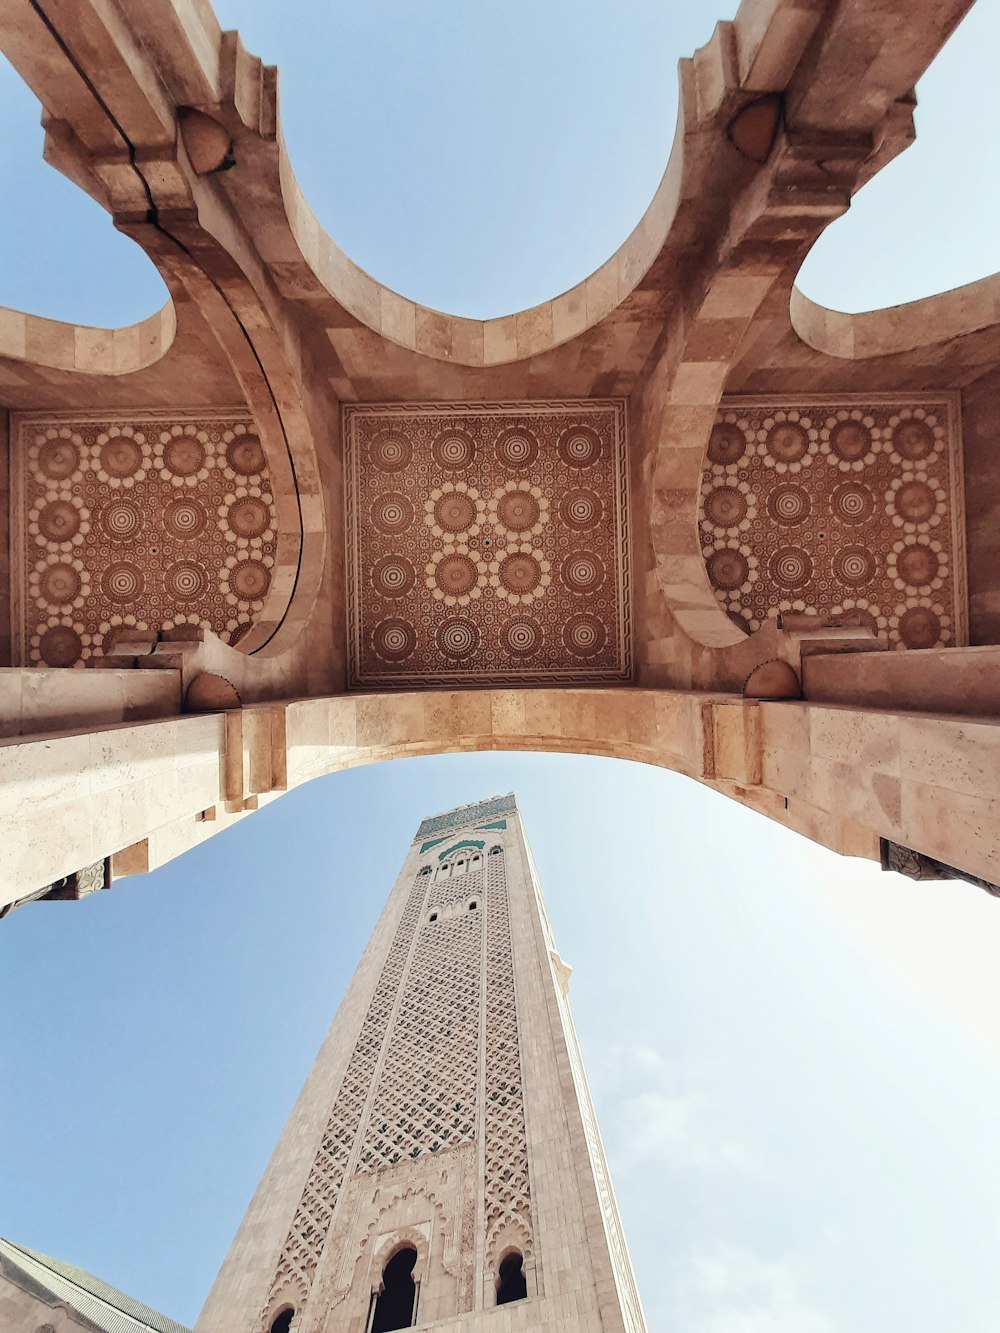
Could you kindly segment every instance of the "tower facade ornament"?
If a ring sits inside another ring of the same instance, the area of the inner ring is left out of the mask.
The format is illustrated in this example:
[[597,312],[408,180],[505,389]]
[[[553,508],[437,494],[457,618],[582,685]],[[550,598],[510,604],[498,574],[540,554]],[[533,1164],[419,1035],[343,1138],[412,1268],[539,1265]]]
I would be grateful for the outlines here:
[[567,1330],[589,1333],[642,1333],[645,1328],[568,1007],[568,970],[558,957],[513,796],[506,795],[433,817],[419,828],[378,925],[197,1324],[197,1333],[373,1333],[446,1321],[457,1331],[494,1328],[497,1307],[505,1306],[506,1329]]

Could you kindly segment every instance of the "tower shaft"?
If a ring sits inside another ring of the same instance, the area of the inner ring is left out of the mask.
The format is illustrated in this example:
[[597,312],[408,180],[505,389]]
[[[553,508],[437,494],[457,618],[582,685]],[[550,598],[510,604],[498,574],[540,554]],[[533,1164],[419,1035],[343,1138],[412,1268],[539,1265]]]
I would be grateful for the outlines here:
[[557,954],[515,801],[507,795],[423,821],[376,928],[197,1324],[197,1333],[368,1333],[411,1326],[591,1333],[641,1333],[644,1325],[566,998],[569,971]]

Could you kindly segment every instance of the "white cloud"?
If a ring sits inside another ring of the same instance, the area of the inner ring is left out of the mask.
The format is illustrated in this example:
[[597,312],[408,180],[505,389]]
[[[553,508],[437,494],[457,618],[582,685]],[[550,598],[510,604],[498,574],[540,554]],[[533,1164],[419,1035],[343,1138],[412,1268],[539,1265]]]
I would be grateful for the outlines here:
[[676,1170],[755,1172],[756,1162],[748,1145],[729,1134],[720,1122],[725,1118],[706,1095],[683,1087],[692,1080],[679,1069],[670,1067],[658,1052],[647,1046],[615,1047],[601,1065],[600,1080],[613,1114],[606,1125],[618,1170],[662,1164]]
[[692,1251],[679,1266],[670,1297],[672,1312],[670,1326],[682,1333],[838,1333],[838,1327],[827,1315],[810,1304],[799,1291],[800,1281],[790,1258],[768,1261],[746,1248],[722,1244]]

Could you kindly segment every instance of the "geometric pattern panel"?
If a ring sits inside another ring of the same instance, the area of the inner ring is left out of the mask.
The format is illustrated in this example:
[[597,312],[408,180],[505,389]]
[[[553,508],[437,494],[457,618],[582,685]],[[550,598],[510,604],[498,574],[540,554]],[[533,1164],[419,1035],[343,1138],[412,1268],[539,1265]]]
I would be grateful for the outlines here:
[[498,848],[487,856],[487,913],[488,945],[486,995],[486,1048],[485,1165],[484,1198],[488,1261],[493,1272],[501,1256],[497,1251],[507,1238],[517,1238],[525,1260],[531,1255],[533,1237],[527,1143],[522,1088],[522,1077],[508,899],[503,850]]
[[477,1131],[481,959],[482,947],[482,873],[459,878],[463,893],[476,895],[480,908],[422,924],[398,1013],[395,1020],[358,1161],[358,1171],[373,1172],[425,1154],[451,1149],[475,1140]]
[[583,402],[348,406],[344,408],[346,473],[349,652],[349,678],[351,686],[567,683],[624,680],[632,675],[624,407],[617,401],[588,400]]
[[702,552],[717,600],[733,621],[749,634],[780,611],[805,611],[832,616],[855,614],[900,650],[966,642],[965,566],[960,447],[953,404],[945,397],[903,399],[722,400],[708,448],[698,517]]
[[278,1264],[261,1317],[262,1325],[275,1299],[293,1295],[297,1304],[307,1301],[318,1263],[331,1229],[339,1197],[380,1064],[414,932],[419,921],[426,892],[427,878],[415,875],[408,897],[351,1057],[280,1254]]
[[197,625],[234,644],[247,632],[262,607],[271,582],[275,548],[275,510],[264,454],[252,420],[244,416],[147,412],[112,417],[20,416],[15,423],[13,522],[21,661],[26,664],[70,668],[107,653],[122,631],[168,629],[183,624]]

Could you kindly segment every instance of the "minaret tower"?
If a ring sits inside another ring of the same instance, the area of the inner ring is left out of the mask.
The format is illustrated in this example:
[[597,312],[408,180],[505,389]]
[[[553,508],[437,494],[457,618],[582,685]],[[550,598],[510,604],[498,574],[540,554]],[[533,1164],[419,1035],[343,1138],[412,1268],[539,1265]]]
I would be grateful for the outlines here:
[[196,1333],[370,1333],[427,1325],[460,1333],[642,1333],[645,1328],[567,1001],[569,970],[557,953],[514,797],[508,794],[423,820],[355,975],[196,1325]]

